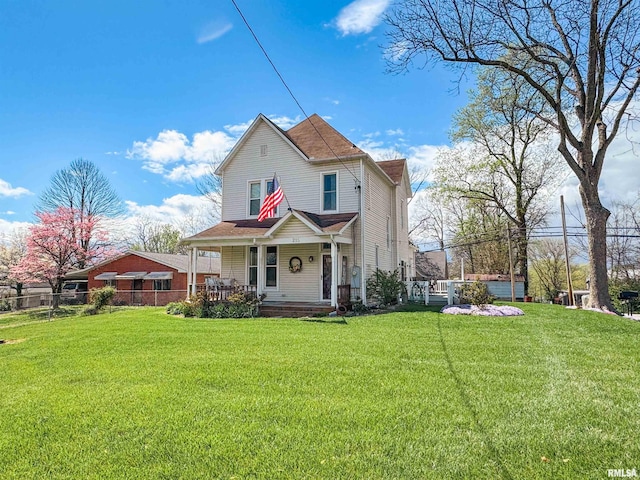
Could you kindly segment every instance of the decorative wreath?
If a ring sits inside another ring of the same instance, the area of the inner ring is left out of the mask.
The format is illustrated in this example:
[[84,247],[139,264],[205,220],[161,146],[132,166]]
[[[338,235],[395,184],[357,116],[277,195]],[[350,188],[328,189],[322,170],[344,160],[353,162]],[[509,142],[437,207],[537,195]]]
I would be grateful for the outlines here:
[[295,256],[290,258],[289,263],[289,271],[293,273],[297,273],[301,271],[302,269],[302,262],[300,258],[300,257]]

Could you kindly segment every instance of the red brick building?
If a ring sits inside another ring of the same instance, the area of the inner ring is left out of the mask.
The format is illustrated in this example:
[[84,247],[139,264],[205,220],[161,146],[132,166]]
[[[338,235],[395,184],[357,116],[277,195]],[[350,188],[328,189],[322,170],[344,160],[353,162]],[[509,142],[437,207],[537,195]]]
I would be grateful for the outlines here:
[[[119,256],[87,269],[70,273],[66,278],[70,280],[87,279],[89,290],[106,286],[113,286],[118,291],[114,302],[118,304],[141,305],[165,305],[170,302],[182,300],[187,297],[187,282],[188,256],[134,251],[130,250]],[[197,258],[197,285],[204,285],[206,277],[220,277],[220,261],[218,257],[203,257]]]

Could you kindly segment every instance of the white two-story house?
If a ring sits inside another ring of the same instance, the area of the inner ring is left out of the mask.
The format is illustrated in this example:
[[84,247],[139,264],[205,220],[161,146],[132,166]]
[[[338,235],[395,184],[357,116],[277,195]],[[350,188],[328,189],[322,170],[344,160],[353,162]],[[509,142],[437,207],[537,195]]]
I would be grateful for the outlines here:
[[[254,286],[259,294],[266,294],[264,302],[290,302],[323,303],[336,307],[347,291],[353,300],[367,302],[366,279],[377,269],[388,271],[399,270],[403,279],[414,276],[413,250],[409,245],[407,203],[412,194],[406,161],[402,159],[377,162],[332,127],[317,114],[284,131],[260,113],[215,172],[222,177],[222,210],[220,223],[183,241],[195,259],[199,250],[218,251],[221,258],[221,277],[235,279],[239,284]],[[258,212],[275,175],[285,195],[273,217],[258,222]],[[196,292],[195,275],[190,275],[190,293]]]

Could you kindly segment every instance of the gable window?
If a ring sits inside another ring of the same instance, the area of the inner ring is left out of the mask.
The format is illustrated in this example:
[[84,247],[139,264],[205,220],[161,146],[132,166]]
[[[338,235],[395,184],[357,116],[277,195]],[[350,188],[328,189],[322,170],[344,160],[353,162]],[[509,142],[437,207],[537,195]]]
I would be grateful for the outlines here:
[[277,287],[278,261],[278,251],[276,246],[266,246],[266,265],[265,270],[266,278],[265,287]]
[[261,182],[249,182],[249,216],[258,216],[260,210],[261,196]]
[[323,175],[322,181],[323,183],[323,211],[337,211],[337,173],[328,173]]
[[248,270],[248,283],[253,286],[257,286],[258,270],[258,247],[249,247]]

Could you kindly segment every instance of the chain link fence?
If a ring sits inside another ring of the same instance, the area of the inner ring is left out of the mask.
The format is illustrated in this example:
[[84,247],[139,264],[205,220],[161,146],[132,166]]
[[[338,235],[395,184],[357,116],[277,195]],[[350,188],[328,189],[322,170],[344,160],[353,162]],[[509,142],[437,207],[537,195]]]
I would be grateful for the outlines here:
[[[89,300],[89,294],[86,292],[80,292],[72,296],[61,294],[43,293],[31,294],[20,296],[14,296],[4,295],[0,297],[0,314],[38,308],[52,308],[54,304],[54,297],[58,296],[59,306],[70,305],[78,305],[87,304]],[[115,295],[111,303],[115,306],[164,306],[171,302],[181,301],[187,298],[187,290],[117,290]]]

